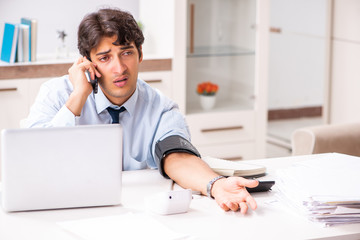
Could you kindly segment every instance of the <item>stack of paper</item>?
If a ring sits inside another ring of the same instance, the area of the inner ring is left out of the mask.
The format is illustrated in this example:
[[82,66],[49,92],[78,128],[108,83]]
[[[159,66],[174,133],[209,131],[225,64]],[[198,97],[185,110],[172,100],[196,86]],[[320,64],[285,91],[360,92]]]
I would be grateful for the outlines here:
[[263,175],[266,173],[266,167],[265,167],[261,165],[254,164],[241,162],[242,161],[231,161],[207,156],[202,158],[210,167],[212,170],[221,175],[226,176],[232,176],[251,177],[255,177]]
[[287,169],[282,169],[277,172],[278,176],[277,187],[279,191],[279,197],[306,215],[310,220],[322,223],[326,226],[351,223],[360,223],[360,158],[343,154],[332,153],[309,156],[309,159],[297,162]]

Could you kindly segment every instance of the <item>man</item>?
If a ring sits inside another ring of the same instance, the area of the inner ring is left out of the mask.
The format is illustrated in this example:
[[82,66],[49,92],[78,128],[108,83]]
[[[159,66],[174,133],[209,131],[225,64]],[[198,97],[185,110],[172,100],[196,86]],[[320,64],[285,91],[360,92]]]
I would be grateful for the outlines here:
[[[200,159],[200,155],[190,142],[190,135],[184,118],[179,111],[177,105],[154,89],[138,78],[138,68],[143,59],[142,46],[144,39],[143,35],[132,15],[126,12],[116,9],[102,9],[86,16],[80,24],[78,31],[78,44],[79,52],[83,56],[76,61],[69,70],[69,75],[51,80],[43,85],[27,119],[28,127],[41,127],[72,126],[84,124],[101,124],[120,123],[124,129],[123,142],[124,153],[123,166],[124,170],[131,170],[149,168],[158,168],[161,174],[172,179],[184,188],[189,188],[214,198],[222,209],[236,211],[240,209],[242,213],[246,213],[249,204],[252,209],[256,209],[256,203],[244,187],[254,187],[258,186],[258,181],[235,177],[225,178],[212,171],[205,162]],[[85,76],[86,71],[90,72],[90,79],[98,78],[98,94],[93,93],[93,88]]]

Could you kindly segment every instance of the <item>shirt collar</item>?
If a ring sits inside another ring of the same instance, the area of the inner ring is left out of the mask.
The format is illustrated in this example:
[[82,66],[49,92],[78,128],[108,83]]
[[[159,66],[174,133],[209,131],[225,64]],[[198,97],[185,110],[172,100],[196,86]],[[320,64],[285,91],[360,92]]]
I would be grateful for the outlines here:
[[[94,96],[96,108],[97,113],[99,114],[105,110],[109,106],[115,108],[113,109],[117,109],[121,107],[121,106],[117,106],[111,103],[107,98],[102,91],[102,90],[99,86],[98,91],[98,93],[97,94],[91,93],[95,95]],[[132,95],[123,105],[129,113],[130,115],[131,116],[132,116],[135,110],[135,108],[138,96],[138,84],[135,91]]]

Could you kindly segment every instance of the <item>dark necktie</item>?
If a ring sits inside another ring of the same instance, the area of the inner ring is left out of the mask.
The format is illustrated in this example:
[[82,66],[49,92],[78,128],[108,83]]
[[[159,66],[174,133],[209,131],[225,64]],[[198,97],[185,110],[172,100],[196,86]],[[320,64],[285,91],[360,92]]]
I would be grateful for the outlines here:
[[121,107],[120,109],[116,109],[109,107],[107,109],[112,118],[112,124],[116,124],[119,123],[119,114],[127,109],[124,108],[126,107]]

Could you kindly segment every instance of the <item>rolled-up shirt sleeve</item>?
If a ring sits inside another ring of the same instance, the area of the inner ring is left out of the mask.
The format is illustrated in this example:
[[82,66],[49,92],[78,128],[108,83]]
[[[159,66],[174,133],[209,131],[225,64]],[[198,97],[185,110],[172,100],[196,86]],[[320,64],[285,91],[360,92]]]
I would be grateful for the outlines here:
[[159,168],[162,166],[158,166],[155,160],[155,149],[157,142],[158,142],[170,136],[176,135],[181,137],[191,142],[190,132],[187,125],[185,118],[180,112],[177,105],[170,101],[171,106],[169,106],[168,110],[162,114],[158,124],[157,129],[152,146],[152,162],[148,165]]

